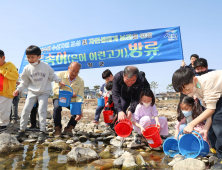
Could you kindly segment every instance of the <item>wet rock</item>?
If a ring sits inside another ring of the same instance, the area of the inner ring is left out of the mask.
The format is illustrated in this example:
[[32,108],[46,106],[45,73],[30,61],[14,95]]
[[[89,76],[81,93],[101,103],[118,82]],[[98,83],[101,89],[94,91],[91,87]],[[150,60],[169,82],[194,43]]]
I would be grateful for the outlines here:
[[157,165],[155,161],[153,160],[149,161],[148,160],[148,164],[155,168],[157,167]]
[[31,142],[36,142],[38,140],[36,139],[25,139],[24,142],[33,143]]
[[122,156],[120,157],[125,159],[123,163],[122,168],[124,170],[134,170],[138,168],[138,166],[135,162],[135,160],[132,154],[128,152],[124,152]]
[[47,132],[53,132],[53,128],[49,128],[48,127]]
[[0,154],[9,154],[14,151],[22,150],[23,149],[23,145],[20,143],[19,142],[15,137],[10,135],[10,134],[3,133],[1,134],[0,135]]
[[85,136],[80,136],[79,139],[79,141],[83,143],[87,141],[87,137]]
[[119,140],[113,139],[110,140],[110,144],[111,144],[116,147],[120,147],[122,144]]
[[184,160],[183,160],[175,164],[173,167],[174,170],[182,170],[180,169],[187,170],[205,170],[206,168],[205,163],[201,161],[196,159],[189,158]]
[[53,132],[49,132],[49,137],[53,137],[54,135],[54,133]]
[[70,145],[67,145],[65,141],[61,140],[56,140],[52,142],[51,142],[48,147],[50,148],[48,149],[62,150],[69,150],[72,149],[68,146]]
[[67,154],[67,161],[70,162],[74,162],[78,164],[79,163],[87,163],[92,161],[95,160],[99,159],[99,155],[93,150],[89,148],[85,148],[75,147]]
[[114,168],[117,168],[122,169],[122,165],[125,159],[121,157],[119,158],[114,160],[113,165]]
[[209,161],[207,157],[203,157],[202,160],[202,162],[206,163],[210,162]]
[[139,154],[138,156],[137,154],[136,160],[136,164],[140,166],[144,166],[148,164],[144,161],[144,160],[142,156]]
[[49,124],[48,127],[49,128],[53,128],[53,125]]
[[96,140],[96,138],[89,138],[90,141],[92,141]]
[[96,167],[94,168],[96,169],[108,169],[112,168],[114,160],[115,159],[102,159],[94,161],[90,164]]
[[178,154],[176,155],[175,155],[172,161],[168,163],[169,166],[173,166],[178,162],[183,160],[184,158],[182,155]]
[[212,166],[213,165],[217,162],[218,158],[215,156],[210,156],[209,158],[209,162]]
[[113,157],[112,156],[110,152],[111,148],[110,144],[109,146],[106,147],[99,155],[101,158],[106,159]]

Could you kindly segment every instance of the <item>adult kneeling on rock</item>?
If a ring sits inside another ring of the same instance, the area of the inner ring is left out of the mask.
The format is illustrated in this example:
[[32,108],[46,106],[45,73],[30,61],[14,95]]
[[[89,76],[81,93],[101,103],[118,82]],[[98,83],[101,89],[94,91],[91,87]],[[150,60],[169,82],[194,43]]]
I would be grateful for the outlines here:
[[[119,72],[114,76],[112,92],[115,110],[117,111],[118,115],[118,120],[123,120],[127,118],[130,119],[135,111],[135,109],[139,102],[139,98],[142,90],[144,87],[145,78],[140,74],[138,68],[133,66],[127,66],[124,70]],[[130,107],[126,116],[126,111],[129,106],[131,106]]]
[[[84,95],[84,81],[78,75],[81,66],[80,64],[76,62],[71,62],[68,68],[68,71],[63,71],[58,73],[58,77],[62,79],[62,83],[63,82],[67,85],[71,86],[73,90],[73,95],[71,101],[72,102],[82,102],[82,99],[76,95],[80,95],[83,99]],[[55,126],[55,132],[54,136],[58,138],[61,134],[62,125],[61,122],[61,114],[62,108],[63,107],[59,106],[59,86],[56,82],[54,85],[53,91],[54,95],[53,100],[54,109],[53,111],[53,115]],[[83,115],[81,112],[81,115],[75,115],[71,117],[69,123],[68,121],[67,127],[64,128],[63,134],[70,135],[68,136],[73,136],[72,130],[76,125],[78,120],[80,120]],[[70,88],[65,86],[66,87],[62,87],[61,89],[69,91],[71,90]],[[69,109],[70,109],[70,107],[66,107]],[[83,105],[82,108],[80,109],[83,109]]]

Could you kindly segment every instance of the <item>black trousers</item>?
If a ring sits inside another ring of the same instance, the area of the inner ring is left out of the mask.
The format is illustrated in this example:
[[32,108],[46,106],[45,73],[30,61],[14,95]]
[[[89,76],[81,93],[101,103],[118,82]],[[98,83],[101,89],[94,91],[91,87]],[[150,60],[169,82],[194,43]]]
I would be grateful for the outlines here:
[[[62,108],[63,107],[59,106],[59,99],[54,99],[53,102],[54,107],[53,111],[53,115],[55,127],[57,126],[61,126],[59,127],[62,128],[61,119],[61,114]],[[71,125],[75,127],[77,123],[76,119],[75,121],[76,115],[74,115],[70,118],[70,122],[69,120],[67,127],[69,127]],[[69,109],[70,111],[70,107],[66,107]]]
[[209,130],[208,135],[209,140],[212,148],[215,148],[217,152],[217,156],[220,158],[222,158],[222,96],[218,101],[216,105],[216,109],[213,115],[212,116],[212,124]]
[[32,107],[34,108],[31,110],[30,118],[31,122],[31,126],[34,127],[36,127],[36,116],[38,112],[38,101],[36,104],[36,107]]

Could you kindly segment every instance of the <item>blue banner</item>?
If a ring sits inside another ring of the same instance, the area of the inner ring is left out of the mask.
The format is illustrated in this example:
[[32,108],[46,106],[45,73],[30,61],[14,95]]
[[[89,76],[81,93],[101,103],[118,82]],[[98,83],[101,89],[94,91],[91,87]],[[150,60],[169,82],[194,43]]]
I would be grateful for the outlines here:
[[[73,62],[79,62],[81,65],[81,69],[108,67],[124,65],[131,65],[149,63],[168,61],[177,60],[182,60],[183,58],[182,46],[180,32],[180,27],[169,27],[171,28],[152,29],[126,32],[106,34],[73,39],[52,44],[43,46],[40,47],[42,52],[41,61],[47,63],[56,71],[67,70],[70,63]],[[22,73],[23,69],[28,63],[27,59],[25,53],[20,67],[19,73]]]

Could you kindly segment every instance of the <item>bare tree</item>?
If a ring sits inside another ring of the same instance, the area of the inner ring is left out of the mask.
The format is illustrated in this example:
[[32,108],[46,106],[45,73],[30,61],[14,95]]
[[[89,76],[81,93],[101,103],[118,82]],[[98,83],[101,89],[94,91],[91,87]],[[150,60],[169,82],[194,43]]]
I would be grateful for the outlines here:
[[174,91],[172,90],[174,89],[172,84],[168,84],[167,88],[166,89],[170,91]]
[[154,93],[154,97],[155,95],[155,89],[158,88],[158,83],[154,81],[153,80],[150,84],[151,90],[153,87]]

